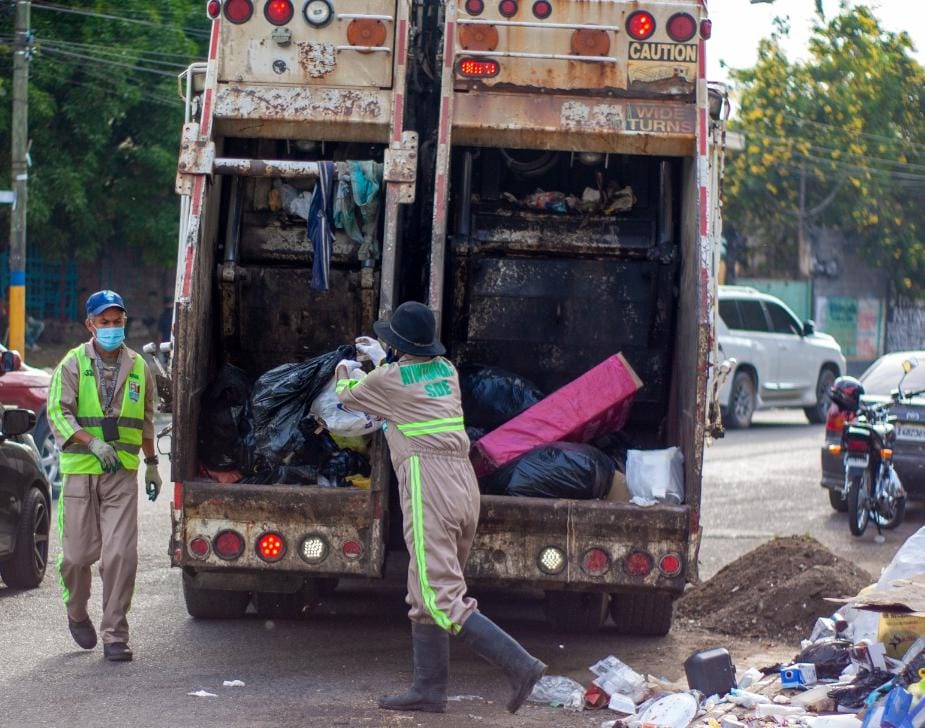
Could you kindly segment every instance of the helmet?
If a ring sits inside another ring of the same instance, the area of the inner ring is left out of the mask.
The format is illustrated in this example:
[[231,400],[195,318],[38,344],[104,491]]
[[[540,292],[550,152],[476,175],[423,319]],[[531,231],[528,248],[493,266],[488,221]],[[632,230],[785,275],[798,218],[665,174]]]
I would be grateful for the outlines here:
[[830,399],[842,410],[855,412],[859,409],[861,397],[865,394],[865,390],[861,382],[854,377],[848,376],[841,376],[834,381],[829,391]]

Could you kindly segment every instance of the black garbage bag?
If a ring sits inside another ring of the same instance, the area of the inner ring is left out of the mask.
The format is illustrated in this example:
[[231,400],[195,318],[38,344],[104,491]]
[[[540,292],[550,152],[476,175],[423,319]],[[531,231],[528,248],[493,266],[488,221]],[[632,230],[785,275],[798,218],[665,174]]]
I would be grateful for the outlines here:
[[320,470],[341,450],[328,431],[314,416],[308,416],[301,421],[298,427],[304,439],[303,447],[293,460],[303,464],[310,465]]
[[338,452],[321,468],[321,474],[326,477],[331,484],[337,487],[346,487],[350,485],[346,478],[350,475],[370,476],[371,470],[369,460],[362,454],[352,450],[346,449]]
[[249,399],[251,391],[251,380],[243,370],[231,364],[225,364],[219,370],[215,378],[208,386],[202,396],[198,431],[199,435],[198,448],[201,463],[208,469],[216,471],[246,470],[249,465],[250,455],[247,441],[253,435],[249,407]]
[[318,470],[310,465],[293,465],[275,464],[271,465],[261,460],[252,473],[238,482],[253,484],[278,484],[301,485],[316,485],[318,481]]
[[495,495],[524,496],[551,498],[596,499],[605,497],[611,487],[616,467],[614,461],[604,453],[590,445],[560,442],[537,447],[483,478],[479,483],[483,493]]
[[848,686],[834,688],[828,692],[828,697],[834,701],[839,707],[854,712],[863,708],[868,697],[872,692],[895,678],[892,673],[876,669],[872,671],[861,670]]
[[474,365],[461,367],[459,374],[463,408],[466,424],[489,431],[498,427],[543,399],[544,395],[533,383],[521,376],[497,367]]
[[853,643],[847,640],[839,639],[828,639],[811,644],[801,651],[794,661],[796,663],[810,663],[815,665],[817,677],[824,679],[834,679],[839,677],[844,669],[851,663],[850,653]]
[[488,432],[488,429],[481,427],[477,427],[466,425],[465,430],[468,437],[469,437],[470,443],[475,443]]
[[253,419],[256,452],[272,464],[282,462],[294,453],[301,451],[305,444],[305,438],[299,423],[309,417],[309,410],[312,402],[333,376],[338,360],[355,358],[355,348],[351,345],[344,345],[335,350],[301,363],[285,364],[266,372],[255,383],[251,398],[251,411]]

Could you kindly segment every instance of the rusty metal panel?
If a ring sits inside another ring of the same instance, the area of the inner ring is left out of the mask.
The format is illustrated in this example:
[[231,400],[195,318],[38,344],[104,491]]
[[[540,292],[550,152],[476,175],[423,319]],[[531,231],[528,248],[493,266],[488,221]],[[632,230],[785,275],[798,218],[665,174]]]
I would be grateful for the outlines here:
[[[225,21],[221,25],[219,80],[223,82],[251,82],[270,85],[366,87],[389,88],[392,83],[394,45],[398,5],[396,0],[354,0],[350,3],[334,2],[334,19],[323,27],[313,27],[302,16],[302,3],[297,3],[293,19],[281,30],[264,18],[259,2],[252,18],[239,26]],[[351,25],[362,19],[375,26],[379,42],[375,47],[352,42],[348,35]]]
[[691,104],[675,101],[600,99],[562,95],[470,92],[456,94],[453,115],[453,136],[455,144],[480,146],[603,152],[672,156],[688,156],[694,153],[694,138],[696,126],[696,108]]
[[250,83],[229,83],[218,85],[215,108],[216,125],[220,133],[229,136],[299,139],[323,139],[335,141],[356,141],[387,142],[392,106],[392,93],[387,90],[351,88],[328,88],[277,86],[263,86]]
[[[580,501],[482,495],[479,527],[466,570],[467,580],[522,584],[545,588],[562,588],[615,591],[633,588],[653,588],[679,593],[683,590],[689,566],[686,562],[690,515],[687,506],[657,506],[645,509],[630,505],[605,501]],[[622,568],[622,559],[634,550],[644,550],[657,559],[672,552],[686,561],[681,573],[672,577],[662,575],[656,568],[646,577],[631,576]],[[591,547],[601,548],[611,557],[611,568],[601,576],[589,576],[580,567],[582,555]],[[551,575],[539,570],[538,559],[541,551],[550,545],[562,549],[567,555],[567,567],[559,574]]]
[[[599,92],[603,91],[685,95],[694,95],[699,63],[698,37],[684,43],[675,42],[667,34],[667,21],[676,12],[690,13],[697,25],[707,15],[703,3],[651,0],[642,5],[636,2],[561,0],[553,3],[553,13],[547,19],[538,19],[531,12],[532,2],[521,2],[516,14],[510,18],[501,17],[497,3],[488,2],[480,16],[470,16],[465,9],[465,0],[454,0],[459,11],[454,31],[457,38],[457,59],[465,57],[490,58],[498,62],[501,68],[496,76],[478,81],[466,80],[457,72],[460,87],[493,89],[517,88],[534,92],[551,90]],[[632,12],[641,9],[651,12],[655,20],[655,32],[645,41],[634,41],[626,31],[626,21]]]

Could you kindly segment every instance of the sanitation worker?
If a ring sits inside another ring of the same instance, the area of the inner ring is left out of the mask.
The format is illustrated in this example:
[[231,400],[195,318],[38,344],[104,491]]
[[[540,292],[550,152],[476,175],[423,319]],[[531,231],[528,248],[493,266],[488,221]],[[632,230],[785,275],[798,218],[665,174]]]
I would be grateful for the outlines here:
[[468,458],[469,440],[464,429],[459,382],[455,367],[441,355],[446,351],[436,337],[434,314],[424,304],[409,301],[396,308],[390,321],[375,322],[374,331],[389,351],[370,337],[359,337],[356,347],[362,358],[369,357],[377,367],[361,381],[347,379],[347,363],[343,362],[337,368],[337,394],[344,406],[383,418],[392,461],[398,477],[405,539],[410,556],[407,599],[413,640],[413,686],[401,695],[380,698],[379,705],[383,709],[442,712],[446,709],[450,634],[455,636],[504,672],[514,689],[506,708],[515,713],[546,669],[546,665],[529,654],[518,642],[478,611],[476,601],[468,596],[463,572],[476,531],[480,504],[477,480]]
[[81,648],[92,649],[97,643],[97,634],[88,614],[92,565],[99,560],[103,591],[102,638],[107,661],[131,661],[127,615],[132,599],[137,567],[137,475],[140,449],[144,455],[146,491],[151,502],[156,499],[162,486],[154,443],[155,382],[141,355],[124,345],[126,310],[121,296],[106,289],[90,296],[86,303],[86,326],[93,339],[68,352],[54,372],[49,390],[47,417],[61,449],[60,468],[64,481],[58,508],[58,526],[63,548],[57,563],[70,633]]

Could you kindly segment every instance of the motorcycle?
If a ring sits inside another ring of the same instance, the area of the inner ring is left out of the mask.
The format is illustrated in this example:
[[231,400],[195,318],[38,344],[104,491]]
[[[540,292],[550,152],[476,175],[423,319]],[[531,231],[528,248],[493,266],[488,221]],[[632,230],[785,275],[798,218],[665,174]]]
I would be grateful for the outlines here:
[[840,444],[828,445],[829,453],[843,456],[845,479],[842,494],[847,502],[850,532],[855,536],[862,536],[871,520],[875,523],[880,538],[884,529],[894,529],[902,523],[905,514],[906,494],[893,466],[894,424],[896,418],[889,411],[901,401],[925,394],[925,390],[917,392],[903,392],[902,382],[910,371],[919,364],[914,360],[905,360],[903,364],[904,373],[888,401],[880,404],[863,404],[858,396],[854,409],[846,409],[833,398],[833,402],[846,417]]

